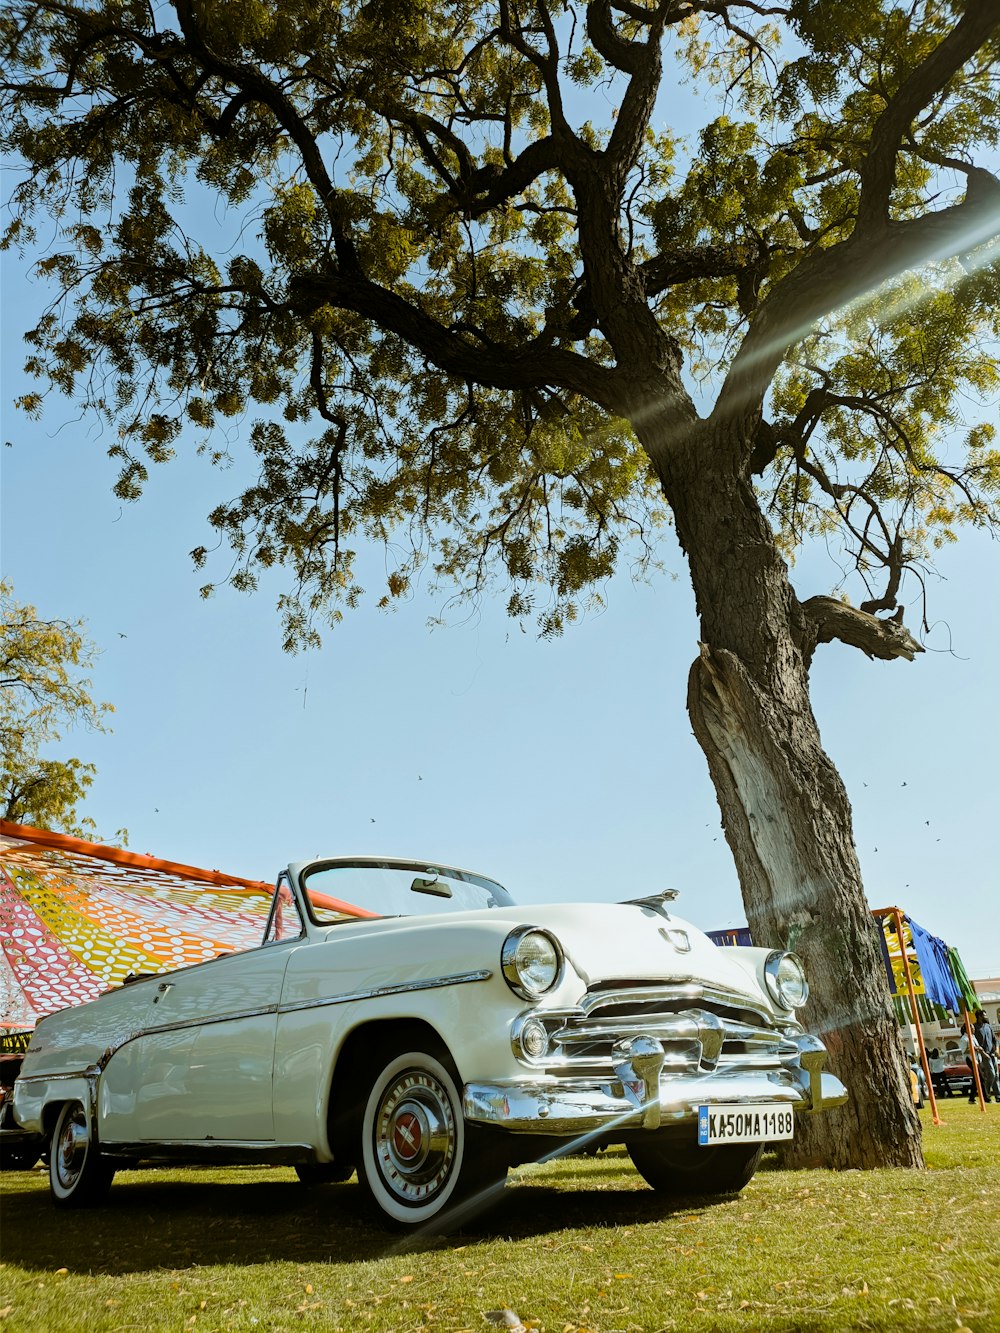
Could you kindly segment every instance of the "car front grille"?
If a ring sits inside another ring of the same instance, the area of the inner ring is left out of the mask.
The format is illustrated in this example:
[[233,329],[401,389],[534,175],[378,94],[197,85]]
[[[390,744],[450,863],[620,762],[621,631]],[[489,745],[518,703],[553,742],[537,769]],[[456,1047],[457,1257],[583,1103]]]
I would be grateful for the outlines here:
[[610,1076],[616,1044],[635,1036],[648,1036],[659,1040],[665,1052],[664,1075],[724,1070],[777,1069],[798,1054],[796,1045],[763,1009],[748,1007],[747,997],[692,982],[669,984],[638,984],[590,989],[578,1008],[544,1016],[549,1035],[549,1051],[534,1064],[553,1074]]

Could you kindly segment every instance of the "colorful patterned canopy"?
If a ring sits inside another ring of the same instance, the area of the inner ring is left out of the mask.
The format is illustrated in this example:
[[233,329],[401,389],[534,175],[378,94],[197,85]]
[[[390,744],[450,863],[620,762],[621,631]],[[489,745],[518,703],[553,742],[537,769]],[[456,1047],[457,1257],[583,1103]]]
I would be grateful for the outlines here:
[[0,1027],[24,1028],[55,1010],[93,998],[133,973],[161,973],[261,943],[273,889],[272,885],[114,849],[0,820]]

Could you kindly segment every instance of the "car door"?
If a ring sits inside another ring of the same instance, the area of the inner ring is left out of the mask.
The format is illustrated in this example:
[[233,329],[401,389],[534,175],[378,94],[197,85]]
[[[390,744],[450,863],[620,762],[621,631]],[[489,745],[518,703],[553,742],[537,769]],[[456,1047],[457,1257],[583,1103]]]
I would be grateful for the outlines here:
[[173,1142],[214,1140],[269,1143],[274,1137],[272,1094],[275,1030],[284,973],[292,953],[302,942],[301,929],[286,928],[259,948],[230,955],[163,976],[146,1014],[143,1031],[131,1039],[107,1066],[101,1088],[101,1135],[106,1142]]

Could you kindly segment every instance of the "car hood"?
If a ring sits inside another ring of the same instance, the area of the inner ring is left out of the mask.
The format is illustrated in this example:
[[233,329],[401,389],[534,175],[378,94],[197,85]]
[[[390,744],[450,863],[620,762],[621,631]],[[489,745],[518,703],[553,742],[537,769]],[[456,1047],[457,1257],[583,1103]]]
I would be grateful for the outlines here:
[[[707,980],[759,1000],[761,992],[756,973],[756,951],[718,948],[702,931],[682,917],[631,904],[553,904],[538,908],[520,909],[520,921],[549,929],[557,936],[570,962],[588,986],[616,980]],[[509,908],[504,914],[515,915]]]
[[[410,941],[414,957],[440,951],[464,958],[470,965],[485,962],[495,967],[503,939],[516,926],[532,926],[547,929],[558,939],[570,968],[586,989],[604,983],[633,984],[694,980],[745,996],[755,1007],[775,1011],[757,971],[768,950],[716,946],[699,928],[675,914],[626,903],[558,903],[521,905],[488,910],[379,919],[347,928],[387,944],[386,935],[420,935],[423,939]],[[332,928],[331,936],[343,938],[344,925]],[[558,997],[570,999],[561,985]]]

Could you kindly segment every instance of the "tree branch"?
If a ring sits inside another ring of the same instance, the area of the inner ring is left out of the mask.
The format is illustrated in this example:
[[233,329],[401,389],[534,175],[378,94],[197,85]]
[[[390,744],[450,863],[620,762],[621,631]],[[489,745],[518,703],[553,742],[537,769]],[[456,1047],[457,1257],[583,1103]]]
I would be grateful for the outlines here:
[[1000,180],[982,168],[967,166],[968,188],[961,203],[908,220],[891,219],[889,204],[895,177],[894,162],[915,116],[982,47],[1000,27],[1000,8],[994,0],[972,0],[957,25],[907,78],[890,99],[872,131],[868,154],[860,168],[862,187],[858,220],[849,238],[805,257],[787,277],[777,283],[758,309],[745,340],[733,362],[714,411],[718,420],[755,410],[787,351],[823,318],[902,273],[936,260],[961,256],[1000,234]]
[[530,184],[545,172],[564,165],[564,145],[558,144],[552,136],[532,141],[504,170],[492,164],[478,168],[468,179],[463,199],[469,217],[474,219],[484,216],[500,204],[524,192]]
[[340,309],[349,310],[404,339],[414,349],[448,374],[500,389],[536,389],[543,385],[560,387],[596,401],[616,415],[625,414],[624,388],[617,373],[571,351],[546,346],[542,340],[534,340],[512,351],[493,344],[488,349],[442,324],[397,294],[361,276],[349,277],[309,274],[292,279],[291,310],[298,315],[309,314],[327,304]]
[[647,296],[655,296],[667,288],[681,283],[703,279],[742,275],[760,256],[760,249],[745,243],[735,243],[698,246],[686,249],[665,249],[638,267]]
[[836,640],[859,649],[868,657],[888,661],[900,658],[912,661],[916,654],[925,650],[901,623],[902,608],[897,613],[898,618],[882,619],[827,595],[819,595],[800,604],[804,616],[804,641],[801,645],[808,665],[817,644]]
[[871,134],[868,152],[860,167],[861,188],[857,232],[864,235],[881,233],[888,219],[889,200],[895,181],[895,159],[911,125],[917,115],[983,45],[1000,26],[1000,9],[995,0],[969,0],[960,19],[953,29],[903,81],[888,101]]
[[314,134],[306,125],[294,104],[281,89],[255,69],[223,60],[207,44],[201,34],[193,11],[192,0],[175,0],[175,7],[181,29],[189,46],[205,70],[228,82],[269,109],[299,151],[307,176],[317,193],[331,226],[338,263],[344,272],[356,272],[359,268],[357,255],[337,202],[337,193],[328,172]]
[[718,418],[741,413],[758,403],[789,349],[811,331],[818,321],[906,271],[934,261],[962,255],[1000,234],[1000,181],[981,168],[969,168],[969,186],[963,202],[909,221],[885,221],[878,239],[856,229],[850,238],[807,257],[773,289],[758,309],[748,333],[731,367],[714,412]]

